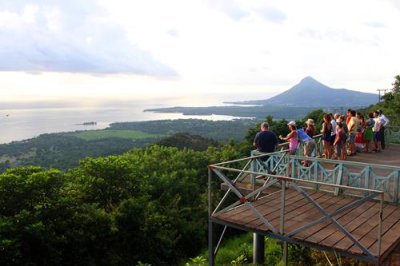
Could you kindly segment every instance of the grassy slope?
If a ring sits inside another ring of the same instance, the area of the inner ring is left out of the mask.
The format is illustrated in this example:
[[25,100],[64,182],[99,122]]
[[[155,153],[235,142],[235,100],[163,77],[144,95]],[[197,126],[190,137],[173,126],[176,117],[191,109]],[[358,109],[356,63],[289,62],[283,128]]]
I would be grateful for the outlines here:
[[90,130],[86,131],[83,131],[71,133],[71,135],[88,141],[91,140],[95,140],[109,138],[122,138],[136,140],[136,139],[157,138],[163,137],[166,135],[148,133],[136,130]]

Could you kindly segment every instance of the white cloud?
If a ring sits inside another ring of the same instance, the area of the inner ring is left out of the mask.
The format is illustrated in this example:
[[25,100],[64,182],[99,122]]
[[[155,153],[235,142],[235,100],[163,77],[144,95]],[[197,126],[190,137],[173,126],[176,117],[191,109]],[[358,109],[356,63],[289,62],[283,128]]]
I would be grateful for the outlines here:
[[46,71],[69,72],[104,73],[130,73],[159,76],[172,76],[176,75],[174,70],[165,64],[158,61],[152,56],[151,52],[140,49],[129,41],[120,26],[108,20],[105,11],[101,10],[93,1],[85,1],[84,5],[81,1],[47,1],[43,0],[24,5],[20,4],[10,8],[0,6],[0,59],[0,70],[15,71]]
[[231,18],[235,20],[239,20],[245,17],[250,15],[249,11],[247,10],[243,7],[235,0],[206,0],[209,5],[217,10],[218,10],[227,15]]

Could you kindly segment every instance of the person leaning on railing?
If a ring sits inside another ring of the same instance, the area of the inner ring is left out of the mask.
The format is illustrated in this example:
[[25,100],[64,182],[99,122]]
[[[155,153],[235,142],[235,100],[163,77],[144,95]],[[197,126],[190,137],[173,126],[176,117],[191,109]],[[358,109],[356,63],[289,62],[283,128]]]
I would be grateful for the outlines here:
[[[315,140],[311,137],[302,129],[298,129],[297,131],[299,140],[299,142],[303,144],[303,148],[304,156],[307,157],[314,157],[311,155],[315,154],[314,150],[316,145]],[[304,166],[308,166],[309,164],[309,162],[308,161],[304,161],[302,162]]]
[[299,140],[298,137],[297,129],[295,121],[291,121],[287,124],[290,131],[287,135],[288,136],[284,137],[281,134],[279,137],[280,139],[285,141],[289,141],[289,154],[291,155],[295,155],[297,150]]

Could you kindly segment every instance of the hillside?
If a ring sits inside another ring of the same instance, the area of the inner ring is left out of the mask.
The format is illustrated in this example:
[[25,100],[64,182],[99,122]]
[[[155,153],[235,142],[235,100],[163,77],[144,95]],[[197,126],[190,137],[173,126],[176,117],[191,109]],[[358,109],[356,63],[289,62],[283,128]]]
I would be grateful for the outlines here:
[[278,95],[268,99],[249,101],[234,102],[237,104],[247,104],[270,105],[290,106],[297,107],[358,107],[367,106],[374,104],[378,101],[378,94],[366,93],[342,88],[338,89],[331,88],[323,84],[311,77],[304,77],[298,84]]
[[150,144],[157,143],[161,145],[182,148],[191,148],[197,150],[205,150],[209,146],[214,146],[219,142],[224,143],[230,140],[241,141],[249,128],[254,126],[256,122],[251,120],[213,121],[190,119],[183,119],[179,120],[168,120],[114,123],[109,128],[101,130],[92,130],[62,133],[44,134],[34,138],[22,141],[17,141],[7,144],[0,144],[0,172],[13,167],[31,165],[36,165],[47,168],[54,167],[63,170],[78,166],[80,161],[86,157],[97,157],[120,154],[134,148],[144,147]]

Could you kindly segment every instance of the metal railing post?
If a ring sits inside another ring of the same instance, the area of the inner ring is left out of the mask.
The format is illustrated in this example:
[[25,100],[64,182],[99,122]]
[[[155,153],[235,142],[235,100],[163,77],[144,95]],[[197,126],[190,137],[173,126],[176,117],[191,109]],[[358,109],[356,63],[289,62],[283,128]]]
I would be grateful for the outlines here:
[[[371,172],[371,168],[370,166],[366,166],[365,180],[365,184],[364,188],[365,188],[369,189],[370,187],[370,180]],[[375,184],[373,187],[375,188]],[[361,185],[361,182],[360,183]]]
[[[257,165],[257,159],[252,158],[251,161],[250,168],[252,173],[253,172],[258,172]],[[249,175],[251,176],[251,180],[252,188],[253,192],[255,189],[256,179],[256,175],[254,174]],[[251,155],[255,154],[252,151]]]
[[293,178],[296,176],[296,160],[294,156],[294,155],[292,156],[288,156],[289,158],[290,161],[291,159],[291,165],[292,165],[291,169],[291,173],[290,173]]

